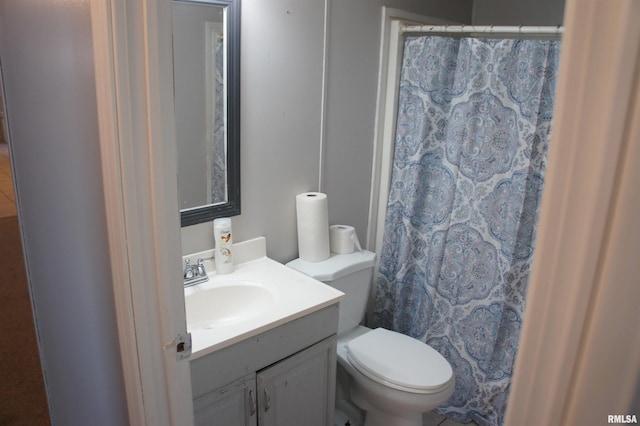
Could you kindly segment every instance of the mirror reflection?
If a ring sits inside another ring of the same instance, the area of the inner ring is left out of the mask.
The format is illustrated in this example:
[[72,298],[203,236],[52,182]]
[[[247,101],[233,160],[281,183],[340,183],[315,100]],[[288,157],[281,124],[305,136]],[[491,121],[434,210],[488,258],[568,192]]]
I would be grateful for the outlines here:
[[239,32],[232,31],[239,21],[239,6],[227,1],[217,2],[173,1],[173,28],[175,112],[178,172],[178,184],[182,226],[208,221],[218,216],[239,214],[238,127],[237,114],[231,113],[239,110],[238,81],[237,52]]

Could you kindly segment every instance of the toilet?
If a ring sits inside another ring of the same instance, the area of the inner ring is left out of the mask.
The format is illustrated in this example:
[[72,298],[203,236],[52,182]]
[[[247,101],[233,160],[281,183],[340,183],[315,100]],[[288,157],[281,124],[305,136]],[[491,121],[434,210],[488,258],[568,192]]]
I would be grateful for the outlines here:
[[[348,254],[333,254],[325,261],[312,263],[298,259],[288,262],[288,266],[327,284],[345,293],[345,298],[340,302],[337,350],[338,370],[336,411],[345,416],[342,411],[349,411],[350,401],[365,412],[364,426],[421,426],[423,413],[430,411],[443,403],[453,394],[455,383],[452,368],[445,358],[429,345],[405,335],[381,328],[371,329],[361,325],[366,310],[376,253],[361,251]],[[350,418],[347,412],[350,424],[357,425],[359,420]],[[356,409],[353,416],[358,416]]]

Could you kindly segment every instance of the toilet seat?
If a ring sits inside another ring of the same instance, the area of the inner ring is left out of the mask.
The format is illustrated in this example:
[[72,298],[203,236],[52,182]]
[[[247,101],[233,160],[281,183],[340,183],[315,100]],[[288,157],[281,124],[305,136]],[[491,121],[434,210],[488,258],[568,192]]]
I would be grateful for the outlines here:
[[424,343],[405,335],[378,327],[348,342],[346,346],[348,359],[355,368],[368,378],[389,387],[403,391],[424,394],[436,393],[447,388],[453,380],[453,371],[446,359],[434,349]]

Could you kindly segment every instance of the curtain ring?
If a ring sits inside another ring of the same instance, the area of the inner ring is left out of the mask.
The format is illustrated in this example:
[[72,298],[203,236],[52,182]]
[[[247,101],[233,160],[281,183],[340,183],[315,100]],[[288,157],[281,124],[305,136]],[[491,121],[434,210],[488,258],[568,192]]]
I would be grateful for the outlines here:
[[522,24],[520,24],[519,27],[518,33],[520,38],[522,38]]

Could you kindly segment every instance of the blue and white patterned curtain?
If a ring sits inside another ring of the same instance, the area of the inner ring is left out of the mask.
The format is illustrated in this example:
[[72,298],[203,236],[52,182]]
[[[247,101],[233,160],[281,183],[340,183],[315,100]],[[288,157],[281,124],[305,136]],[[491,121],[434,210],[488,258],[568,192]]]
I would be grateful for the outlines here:
[[454,370],[456,386],[454,395],[437,411],[457,421],[502,425],[523,316],[549,140],[560,46],[558,41],[429,37],[407,38],[404,50],[393,171],[378,275],[374,325],[398,331],[426,342],[447,358]]
[[213,155],[212,166],[211,199],[213,204],[227,202],[226,186],[227,188],[226,173],[226,155],[225,122],[224,85],[224,44],[221,36],[217,41],[215,49],[215,97],[216,103],[213,111],[214,115]]

